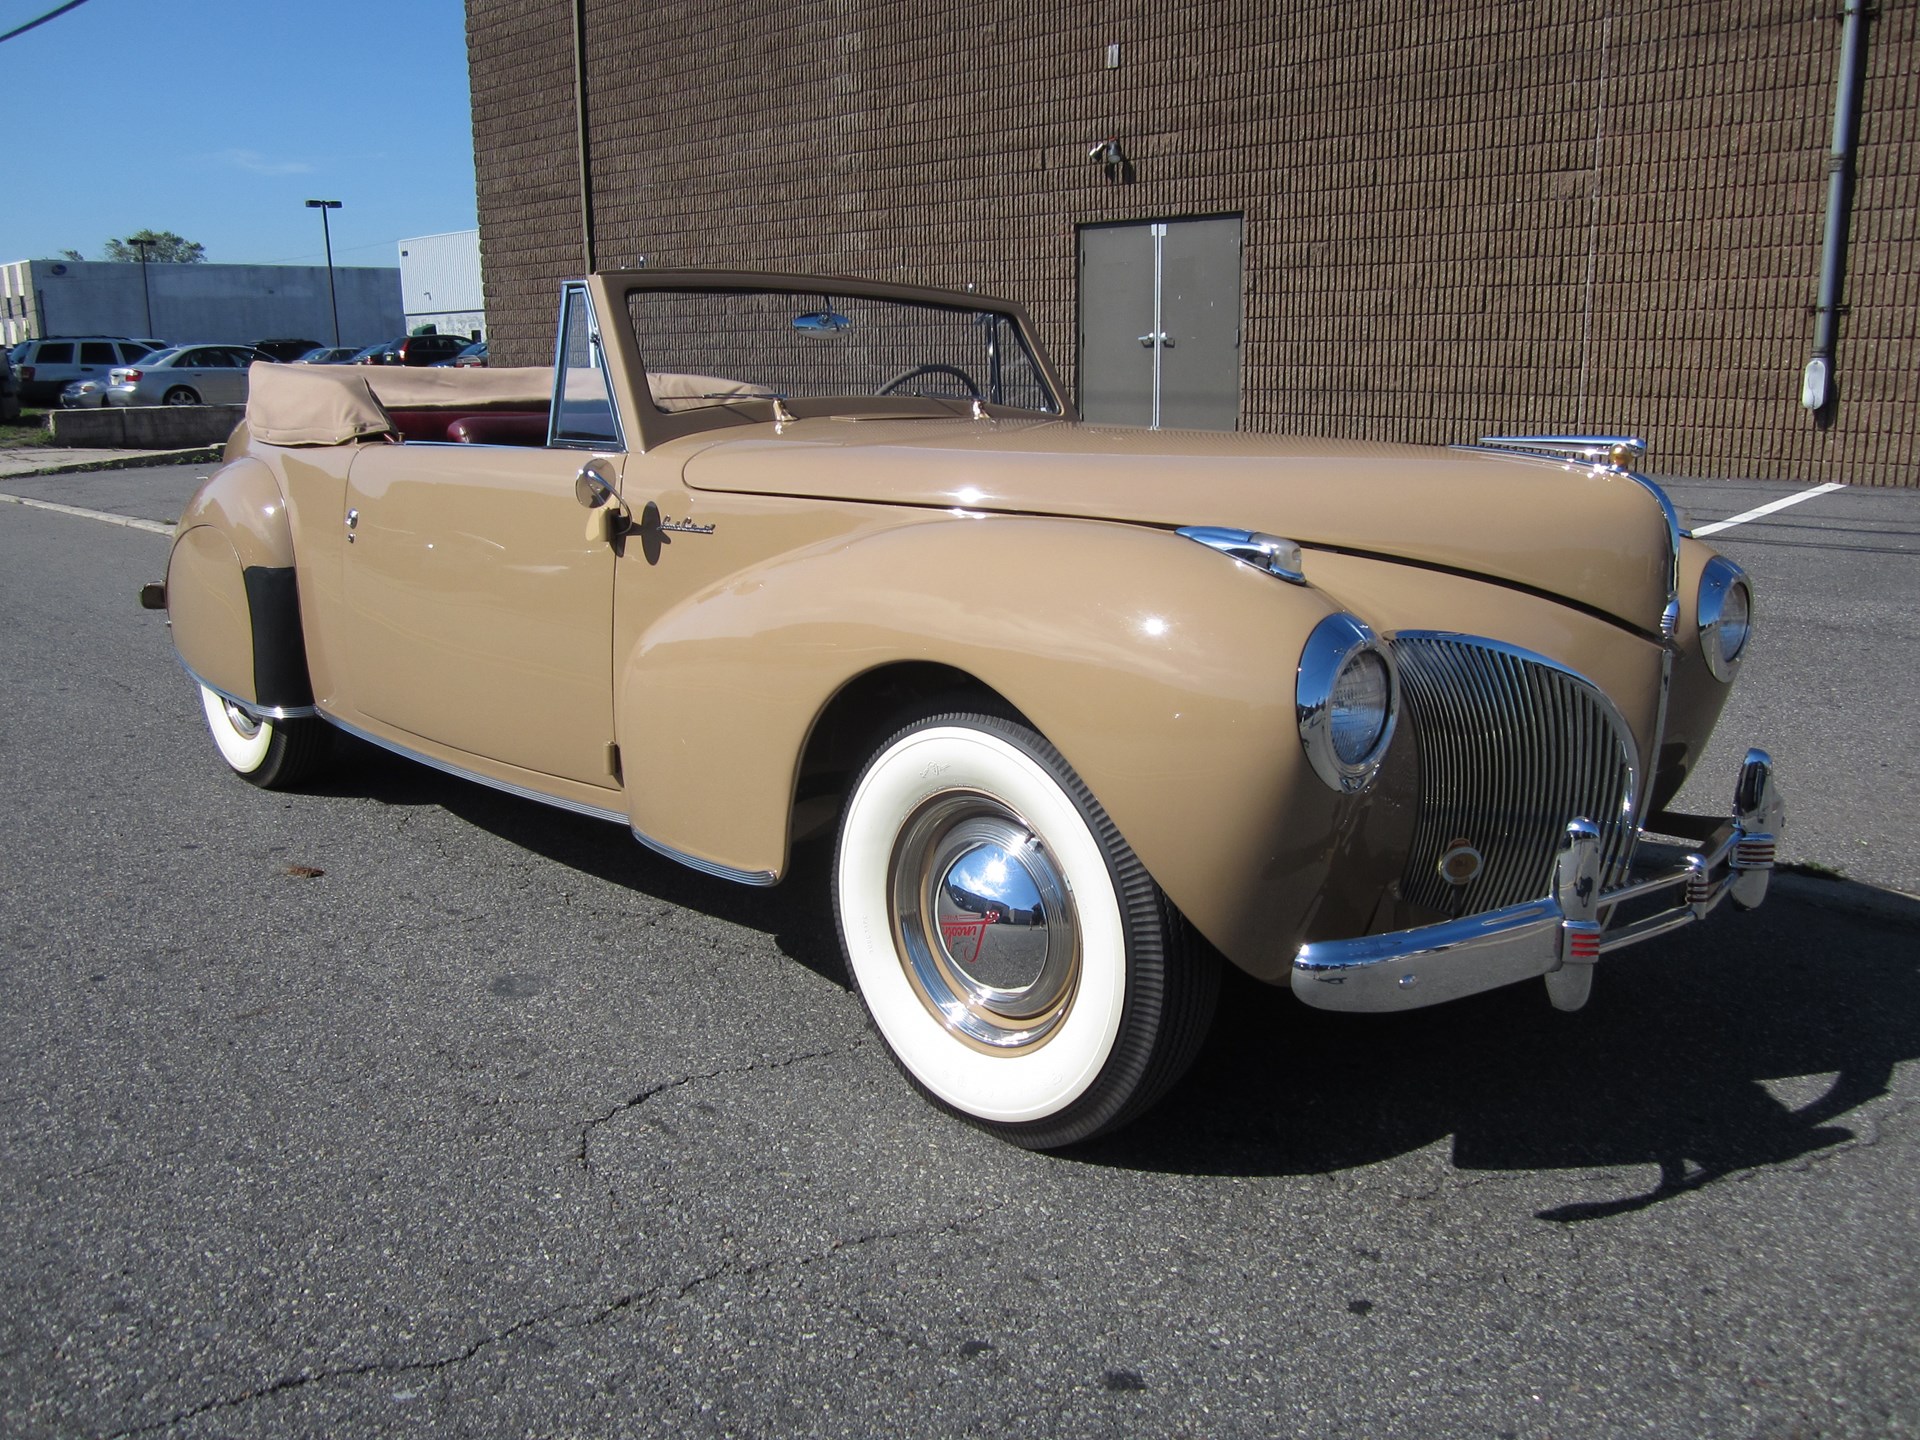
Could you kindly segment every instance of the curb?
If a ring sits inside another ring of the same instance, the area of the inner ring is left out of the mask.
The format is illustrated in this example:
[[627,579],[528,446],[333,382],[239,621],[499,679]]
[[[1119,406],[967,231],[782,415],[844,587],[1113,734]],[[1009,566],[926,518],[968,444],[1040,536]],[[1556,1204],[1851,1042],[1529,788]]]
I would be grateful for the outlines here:
[[43,476],[217,461],[224,452],[224,445],[210,445],[170,451],[154,451],[95,460],[62,463],[31,470],[11,471],[0,475],[0,484],[10,480]]
[[1920,897],[1896,890],[1874,887],[1858,881],[1798,871],[1783,865],[1772,877],[1769,888],[1783,898],[1791,899],[1813,907],[1875,919],[1903,928],[1920,928]]

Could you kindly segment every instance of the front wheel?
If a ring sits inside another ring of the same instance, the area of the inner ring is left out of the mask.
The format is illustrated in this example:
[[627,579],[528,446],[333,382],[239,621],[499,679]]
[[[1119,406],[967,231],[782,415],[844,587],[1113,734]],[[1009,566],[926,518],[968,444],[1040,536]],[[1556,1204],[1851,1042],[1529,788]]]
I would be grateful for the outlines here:
[[848,801],[834,866],[836,912],[853,979],[894,1060],[939,1105],[1019,1145],[1040,1149],[1072,1144],[1121,1127],[1152,1105],[1182,1075],[1204,1037],[1218,987],[1218,957],[1191,933],[1079,777],[1052,746],[1024,725],[984,714],[948,714],[924,720],[896,734],[865,767]]
[[245,780],[267,790],[293,787],[314,774],[324,761],[330,742],[329,726],[317,718],[274,720],[254,716],[205,685],[201,686],[203,708],[212,737],[225,762]]

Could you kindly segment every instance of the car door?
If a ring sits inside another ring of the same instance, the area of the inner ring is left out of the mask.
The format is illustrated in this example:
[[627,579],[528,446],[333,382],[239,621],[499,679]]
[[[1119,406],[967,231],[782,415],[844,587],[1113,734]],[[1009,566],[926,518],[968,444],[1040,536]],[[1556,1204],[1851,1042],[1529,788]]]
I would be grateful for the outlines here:
[[247,397],[248,386],[247,382],[248,368],[255,358],[265,359],[265,356],[243,347],[223,347],[219,352],[226,362],[224,367],[211,371],[203,398],[210,404],[245,404]]
[[591,312],[570,306],[560,394],[598,393],[603,423],[555,422],[547,446],[537,448],[410,441],[360,449],[349,472],[344,517],[342,699],[378,724],[485,761],[521,772],[536,789],[542,775],[611,788],[613,545],[590,529],[575,486],[584,471],[617,493],[625,457],[605,376],[590,338]]
[[104,380],[111,369],[117,362],[115,346],[109,341],[82,341],[79,346],[78,363],[80,372],[77,378],[90,378]]
[[181,352],[170,366],[163,367],[164,381],[160,398],[183,387],[192,390],[202,404],[217,403],[209,392],[218,385],[217,377],[219,368],[223,363],[221,352],[216,347],[201,346]]

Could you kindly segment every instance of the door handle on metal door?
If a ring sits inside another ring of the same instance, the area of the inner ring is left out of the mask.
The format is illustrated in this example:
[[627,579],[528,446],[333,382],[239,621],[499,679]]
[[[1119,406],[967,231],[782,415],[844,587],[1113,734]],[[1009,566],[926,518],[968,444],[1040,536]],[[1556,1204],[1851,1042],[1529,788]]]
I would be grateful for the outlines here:
[[590,461],[577,472],[574,483],[574,493],[577,500],[583,507],[593,510],[604,506],[613,496],[613,488],[595,467],[595,462]]
[[609,542],[626,531],[630,521],[630,513],[625,505],[614,493],[612,487],[597,467],[598,461],[589,461],[577,472],[574,489],[576,500],[590,511],[584,533],[587,540]]
[[1143,348],[1153,348],[1157,342],[1162,348],[1174,348],[1175,342],[1173,338],[1165,332],[1151,332],[1138,338]]

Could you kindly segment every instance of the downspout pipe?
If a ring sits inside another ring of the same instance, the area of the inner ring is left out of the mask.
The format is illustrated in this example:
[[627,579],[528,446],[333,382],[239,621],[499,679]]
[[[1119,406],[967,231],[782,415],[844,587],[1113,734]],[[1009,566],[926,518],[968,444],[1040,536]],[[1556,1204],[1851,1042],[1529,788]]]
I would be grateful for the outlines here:
[[1812,352],[1804,373],[1801,401],[1804,408],[1830,423],[1838,395],[1831,376],[1839,319],[1845,312],[1842,296],[1858,137],[1860,101],[1866,52],[1866,28],[1869,12],[1866,0],[1844,0],[1841,17],[1843,26],[1832,144],[1828,160],[1829,181],[1826,219]]
[[588,122],[586,97],[587,83],[585,0],[573,0],[573,38],[575,69],[575,97],[578,174],[580,191],[584,274],[592,275],[596,269],[592,192],[589,159]]

